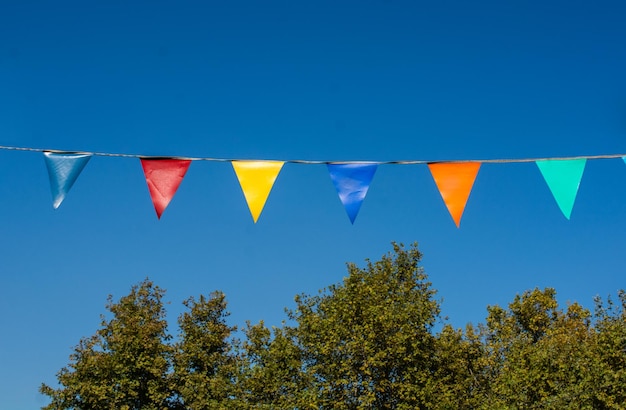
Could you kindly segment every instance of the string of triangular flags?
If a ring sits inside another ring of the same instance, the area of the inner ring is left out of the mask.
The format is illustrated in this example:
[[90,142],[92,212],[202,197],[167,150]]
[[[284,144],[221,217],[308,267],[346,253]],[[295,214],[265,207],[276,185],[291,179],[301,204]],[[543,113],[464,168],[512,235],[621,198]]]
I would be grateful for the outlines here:
[[139,159],[143,170],[150,195],[159,220],[174,196],[187,172],[192,161],[200,160],[230,162],[238,180],[254,222],[258,220],[276,180],[285,163],[326,164],[332,182],[352,224],[353,225],[379,165],[394,164],[404,165],[413,164],[426,164],[449,212],[457,227],[459,227],[464,210],[482,163],[534,162],[547,184],[560,210],[566,218],[570,218],[587,160],[621,158],[626,164],[626,154],[618,154],[591,156],[540,158],[452,161],[397,161],[375,162],[351,161],[340,162],[328,161],[286,160],[282,161],[264,160],[247,160],[212,158],[168,157],[155,157],[127,154],[59,151],[33,148],[0,146],[4,150],[32,151],[43,153],[49,177],[54,209],[59,207],[92,156],[113,156]]

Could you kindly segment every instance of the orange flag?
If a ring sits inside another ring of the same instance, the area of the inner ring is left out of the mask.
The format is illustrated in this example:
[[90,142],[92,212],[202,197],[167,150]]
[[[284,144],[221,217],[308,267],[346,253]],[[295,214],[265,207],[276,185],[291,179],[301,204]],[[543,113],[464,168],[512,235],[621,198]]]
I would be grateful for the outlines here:
[[157,216],[159,220],[163,212],[170,202],[176,192],[186,173],[190,165],[191,160],[169,159],[146,159],[142,158],[141,163],[149,190]]
[[476,162],[466,162],[464,163],[432,163],[428,165],[434,180],[447,207],[458,228],[460,225],[460,221],[476,177],[482,163]]

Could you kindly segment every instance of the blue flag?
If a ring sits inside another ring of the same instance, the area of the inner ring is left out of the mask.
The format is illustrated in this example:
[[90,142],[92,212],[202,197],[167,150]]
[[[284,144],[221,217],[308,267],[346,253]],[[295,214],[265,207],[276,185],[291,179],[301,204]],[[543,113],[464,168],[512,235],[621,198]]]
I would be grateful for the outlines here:
[[349,164],[327,164],[331,179],[338,193],[340,199],[352,224],[354,222],[376,171],[378,163],[351,163]]
[[53,201],[53,206],[56,210],[62,202],[83,169],[91,157],[91,154],[72,154],[60,153],[44,152],[44,157],[48,171],[51,190]]

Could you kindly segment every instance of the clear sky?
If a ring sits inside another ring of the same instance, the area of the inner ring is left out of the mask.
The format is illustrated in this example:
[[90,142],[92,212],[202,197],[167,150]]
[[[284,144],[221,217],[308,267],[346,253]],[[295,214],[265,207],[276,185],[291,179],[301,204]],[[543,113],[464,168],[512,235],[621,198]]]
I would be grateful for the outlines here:
[[[321,160],[484,159],[609,154],[626,153],[626,4],[622,1],[199,1],[0,1],[0,145],[122,153],[251,159],[302,159]],[[0,394],[3,409],[32,409],[47,403],[36,391],[41,382],[52,383],[80,338],[95,332],[108,294],[118,298],[147,276],[166,289],[172,333],[183,298],[222,289],[228,298],[232,324],[263,321],[279,326],[297,293],[312,293],[345,277],[345,263],[376,259],[391,249],[390,242],[419,243],[424,255],[423,264],[451,324],[458,327],[485,320],[487,304],[507,304],[516,294],[535,287],[556,287],[560,302],[577,301],[592,308],[594,295],[608,296],[625,287],[626,165],[621,159],[588,161],[570,221],[562,215],[535,164],[486,164],[480,169],[459,230],[454,224],[425,165],[379,167],[354,226],[350,224],[324,165],[285,164],[257,224],[253,222],[230,164],[195,161],[161,220],[157,220],[138,159],[93,157],[59,209],[53,210],[43,154],[0,150]]]

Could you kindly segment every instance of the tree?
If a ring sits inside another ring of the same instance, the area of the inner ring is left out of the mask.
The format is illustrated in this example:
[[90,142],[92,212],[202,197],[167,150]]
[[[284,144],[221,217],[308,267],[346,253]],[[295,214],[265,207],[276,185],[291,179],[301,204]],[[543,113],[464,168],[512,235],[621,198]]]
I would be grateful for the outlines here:
[[310,404],[311,408],[330,409],[413,409],[427,406],[430,402],[428,387],[432,371],[435,342],[431,330],[439,314],[439,304],[434,298],[435,292],[419,264],[422,256],[415,245],[407,249],[394,242],[393,252],[382,257],[381,261],[369,262],[363,270],[352,263],[348,265],[348,275],[341,284],[333,285],[314,296],[299,295],[296,299],[297,308],[290,313],[290,318],[298,324],[292,329],[303,357],[303,370],[312,382],[313,395]]
[[173,377],[175,388],[182,408],[190,408],[195,410],[218,409],[225,408],[233,393],[235,377],[237,368],[232,346],[229,340],[231,333],[237,328],[227,325],[226,320],[227,316],[225,295],[220,292],[214,292],[207,298],[201,295],[198,300],[190,298],[183,303],[189,310],[181,315],[178,320],[180,331],[179,341],[174,345],[174,373]]
[[429,396],[436,398],[428,403],[427,408],[438,409],[478,409],[484,402],[484,391],[490,386],[483,370],[485,352],[479,333],[477,333],[472,325],[467,326],[465,332],[446,324],[435,337],[434,358],[433,371],[428,384]]
[[596,298],[596,306],[594,316],[596,322],[595,327],[594,342],[592,346],[595,362],[592,376],[594,381],[597,409],[625,409],[626,397],[626,293],[623,289],[618,293],[619,305],[616,304],[609,298],[605,304],[600,298]]
[[43,409],[82,409],[159,410],[168,408],[173,398],[169,386],[168,370],[172,351],[166,342],[171,338],[167,333],[167,326],[162,299],[164,291],[146,279],[138,285],[133,286],[129,295],[122,297],[116,304],[109,295],[107,308],[113,316],[111,320],[101,319],[101,328],[92,336],[81,340],[70,357],[70,364],[57,374],[58,381],[61,387],[56,389],[44,384],[40,388],[41,393],[50,397],[52,402]]
[[248,324],[244,340],[240,347],[239,361],[241,368],[238,390],[238,396],[241,408],[274,409],[302,409],[311,408],[311,381],[302,370],[302,353],[297,344],[293,328],[288,327],[268,329],[263,322],[253,325]]
[[457,330],[446,323],[436,335],[432,329],[439,318],[440,306],[420,264],[421,254],[415,245],[408,248],[393,243],[393,251],[361,268],[348,263],[348,277],[312,296],[297,295],[295,309],[287,312],[290,321],[270,330],[262,323],[245,326],[243,340],[233,339],[234,326],[229,326],[226,300],[221,291],[184,301],[187,310],[178,317],[179,337],[174,343],[167,331],[162,290],[147,279],[131,288],[131,292],[115,303],[110,295],[106,306],[112,317],[101,319],[101,326],[93,336],[81,340],[72,353],[69,365],[57,373],[59,388],[42,385],[39,390],[52,400],[44,409],[116,410],[257,409],[531,409],[558,408],[623,409],[626,402],[626,292],[619,292],[619,303],[597,299],[594,314],[576,303],[560,308],[553,288],[535,289],[516,296],[507,307],[489,306],[486,323]]
[[486,385],[485,408],[533,409],[560,408],[598,408],[595,396],[595,382],[592,376],[595,365],[592,348],[593,336],[589,311],[575,303],[568,306],[566,310],[559,309],[554,288],[537,289],[517,295],[507,310],[497,306],[489,307],[487,323],[483,330],[486,355],[485,359]]

